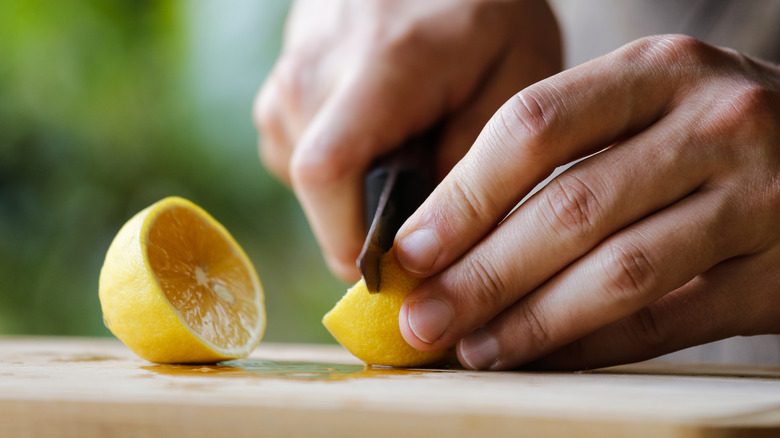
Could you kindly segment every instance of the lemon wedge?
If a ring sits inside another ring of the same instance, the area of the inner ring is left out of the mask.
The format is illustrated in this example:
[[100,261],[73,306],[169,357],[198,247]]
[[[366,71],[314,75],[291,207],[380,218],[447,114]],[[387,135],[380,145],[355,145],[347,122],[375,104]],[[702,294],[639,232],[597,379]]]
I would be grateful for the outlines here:
[[248,356],[261,339],[266,323],[263,289],[255,270],[248,257],[225,228],[201,208],[189,201],[178,197],[168,197],[139,212],[122,227],[109,247],[99,278],[99,296],[105,322],[110,331],[140,357],[157,363],[209,363]]
[[362,279],[348,290],[335,307],[324,316],[322,322],[336,340],[357,358],[370,365],[380,365],[400,367],[415,367],[429,365],[442,361],[449,355],[448,351],[424,352],[414,349],[402,337],[398,321],[400,309],[405,297],[419,284],[419,280],[404,273],[396,263],[392,250],[381,257],[380,268],[382,281],[379,293],[370,294]]

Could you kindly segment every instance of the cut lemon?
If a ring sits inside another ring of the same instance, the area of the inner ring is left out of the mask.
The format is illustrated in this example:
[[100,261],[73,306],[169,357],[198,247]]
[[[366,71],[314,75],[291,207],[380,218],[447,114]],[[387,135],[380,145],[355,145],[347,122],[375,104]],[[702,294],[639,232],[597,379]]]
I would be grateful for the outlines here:
[[434,364],[443,360],[448,356],[449,351],[423,352],[412,348],[402,337],[398,321],[400,309],[405,297],[419,284],[419,280],[405,274],[397,264],[392,250],[381,257],[380,265],[382,282],[380,292],[372,294],[367,290],[363,279],[355,284],[322,320],[324,325],[339,343],[359,359],[370,365],[380,365],[402,367],[414,367]]
[[157,202],[137,214],[122,227],[110,246],[100,274],[99,295],[106,326],[135,353],[149,361],[163,363],[206,363],[245,357],[256,347],[262,336],[266,322],[262,288],[254,267],[244,252],[224,227],[202,209],[188,200],[176,197],[169,197]]

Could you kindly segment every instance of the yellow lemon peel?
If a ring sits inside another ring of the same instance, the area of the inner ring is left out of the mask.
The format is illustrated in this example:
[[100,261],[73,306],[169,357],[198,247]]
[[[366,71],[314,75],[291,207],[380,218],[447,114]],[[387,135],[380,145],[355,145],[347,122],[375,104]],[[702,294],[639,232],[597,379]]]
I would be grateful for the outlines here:
[[337,341],[355,356],[369,365],[380,365],[400,367],[416,367],[434,364],[442,361],[449,353],[445,351],[425,352],[414,349],[402,337],[399,326],[398,317],[404,298],[419,284],[419,280],[406,274],[397,264],[392,250],[381,257],[380,265],[382,282],[380,292],[372,294],[368,292],[363,279],[351,287],[331,311],[324,316],[322,322]]
[[99,296],[106,325],[111,332],[142,358],[159,363],[208,363],[248,356],[262,338],[266,322],[263,290],[255,270],[249,259],[227,230],[205,211],[190,201],[177,197],[168,197],[139,212],[122,227],[110,246],[100,273]]

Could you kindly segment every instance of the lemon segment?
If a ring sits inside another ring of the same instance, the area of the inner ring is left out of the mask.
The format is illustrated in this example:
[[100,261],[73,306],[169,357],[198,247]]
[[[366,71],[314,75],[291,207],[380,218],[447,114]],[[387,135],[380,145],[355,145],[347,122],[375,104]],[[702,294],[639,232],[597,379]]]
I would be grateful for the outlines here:
[[109,248],[100,274],[99,295],[105,323],[111,332],[142,358],[159,363],[206,363],[245,357],[255,348],[262,336],[266,322],[262,288],[255,270],[249,259],[225,228],[201,208],[189,201],[178,197],[168,197],[139,212],[122,227]]
[[397,264],[392,250],[381,257],[380,263],[381,279],[380,292],[372,294],[368,291],[363,280],[352,286],[335,306],[322,319],[323,324],[340,344],[356,357],[370,365],[380,365],[400,367],[414,367],[428,365],[442,361],[448,355],[448,351],[424,352],[414,349],[402,337],[398,321],[400,310],[405,297],[419,284],[419,280],[405,274]]

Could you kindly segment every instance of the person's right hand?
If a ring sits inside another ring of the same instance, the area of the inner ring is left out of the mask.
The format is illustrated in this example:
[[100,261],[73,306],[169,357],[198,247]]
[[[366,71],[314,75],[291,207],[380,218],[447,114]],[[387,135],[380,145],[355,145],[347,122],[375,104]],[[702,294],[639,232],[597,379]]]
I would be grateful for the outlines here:
[[438,174],[441,178],[465,153],[494,112],[518,90],[561,70],[561,52],[558,30],[553,15],[544,0],[300,0],[295,3],[289,16],[281,55],[254,103],[254,119],[261,132],[260,155],[271,172],[292,186],[301,203],[332,271],[344,280],[353,281],[360,277],[355,265],[365,234],[362,217],[362,178],[372,160],[433,125],[443,121],[438,154]]

